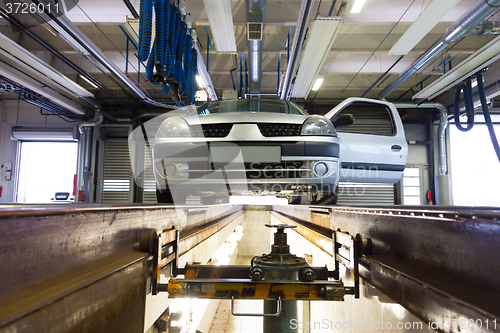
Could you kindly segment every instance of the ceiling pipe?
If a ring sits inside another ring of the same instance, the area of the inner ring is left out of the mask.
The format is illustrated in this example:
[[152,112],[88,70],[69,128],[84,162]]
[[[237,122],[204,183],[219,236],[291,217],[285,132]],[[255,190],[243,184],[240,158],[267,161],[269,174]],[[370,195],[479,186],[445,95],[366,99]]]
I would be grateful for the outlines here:
[[287,100],[289,97],[293,79],[295,74],[301,49],[305,38],[309,22],[310,13],[312,10],[314,4],[314,0],[303,0],[301,6],[300,12],[296,27],[289,60],[287,66],[287,68],[281,91],[279,96],[281,100]]
[[[57,24],[86,50],[102,65],[138,97],[147,103],[169,109],[174,109],[178,107],[160,103],[155,101],[150,98],[136,85],[108,58],[104,54],[83,32],[79,29],[64,15],[59,16],[49,12],[44,13]],[[49,5],[43,0],[31,0],[35,5],[42,4],[47,7]]]
[[448,110],[443,104],[435,102],[437,103],[424,103],[420,104],[406,103],[394,103],[396,108],[409,109],[420,109],[424,108],[431,109],[439,109],[438,145],[438,174],[436,177],[437,188],[435,192],[436,194],[436,200],[438,205],[451,205],[451,199],[447,161],[447,155],[446,132],[449,123],[448,118]]
[[467,32],[465,33],[463,37],[473,37],[480,36],[488,34],[500,34],[500,22],[484,21],[483,21]]
[[452,26],[447,29],[438,42],[437,42],[421,56],[416,61],[379,93],[378,98],[382,100],[384,99],[412,75],[422,68],[425,64],[442,51],[450,44],[454,43],[464,36],[467,32],[475,27],[479,23],[486,19],[491,14],[499,8],[500,4],[500,0],[479,0],[471,9],[462,15]]
[[88,127],[93,127],[102,124],[103,120],[103,112],[99,110],[95,117],[93,121],[82,122],[78,124],[78,128],[80,135],[79,144],[79,148],[77,160],[77,183],[75,197],[75,202],[86,201],[87,186],[86,185],[85,173],[89,171],[90,161],[91,137],[87,130]]
[[260,93],[261,85],[262,61],[263,35],[264,23],[266,0],[246,0],[246,19],[247,23],[262,23],[262,34],[260,40],[247,40],[248,50],[249,74],[250,78],[249,83],[251,93]]

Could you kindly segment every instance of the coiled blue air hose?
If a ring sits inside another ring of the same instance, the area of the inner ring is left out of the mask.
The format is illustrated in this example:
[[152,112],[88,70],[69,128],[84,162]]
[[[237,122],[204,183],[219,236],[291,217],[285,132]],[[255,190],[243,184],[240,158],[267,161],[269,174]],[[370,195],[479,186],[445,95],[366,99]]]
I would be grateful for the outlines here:
[[154,72],[154,68],[156,61],[155,57],[156,49],[156,42],[155,42],[151,51],[151,53],[149,57],[147,62],[145,71],[146,77],[152,85],[158,85],[161,83],[151,81],[152,76],[153,78]]
[[177,45],[177,39],[178,31],[180,27],[180,16],[178,16],[178,10],[176,6],[171,6],[169,15],[170,19],[168,23],[168,27],[167,42],[166,51],[167,63],[165,68],[167,75],[173,75],[174,70],[175,58],[175,53]]
[[190,89],[190,84],[191,84],[189,75],[190,71],[190,65],[192,64],[191,59],[191,54],[192,40],[190,34],[188,34],[184,36],[185,40],[183,56],[183,82],[185,82],[181,91],[182,94],[188,94],[189,97]]
[[181,22],[179,35],[178,36],[179,41],[177,46],[175,64],[174,73],[174,77],[177,82],[179,82],[181,94],[183,93],[184,89],[183,90],[184,83],[183,62],[183,58],[185,46],[186,38],[185,40],[186,32],[187,27],[185,23]]
[[164,41],[165,36],[164,35],[164,21],[165,23],[163,0],[155,0],[155,19],[156,17],[155,26],[155,40],[154,45],[155,51],[154,55],[156,61],[154,62],[164,65],[164,52],[165,48]]
[[150,51],[151,40],[152,28],[152,17],[153,5],[152,0],[141,0],[140,7],[139,35],[139,40],[138,53],[140,61],[147,61]]

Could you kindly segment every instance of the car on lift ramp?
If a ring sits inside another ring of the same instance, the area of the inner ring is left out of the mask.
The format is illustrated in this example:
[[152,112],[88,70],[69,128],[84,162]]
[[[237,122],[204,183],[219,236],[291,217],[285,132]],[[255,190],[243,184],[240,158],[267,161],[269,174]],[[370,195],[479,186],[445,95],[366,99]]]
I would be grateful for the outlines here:
[[[309,114],[293,102],[262,99],[225,100],[208,103],[180,115],[167,117],[161,124],[155,137],[153,149],[153,163],[156,182],[158,203],[183,204],[196,197],[202,205],[228,201],[228,195],[275,195],[287,197],[292,204],[306,194],[312,204],[325,205],[336,203],[339,181],[370,183],[394,183],[400,179],[405,166],[408,149],[400,116],[392,103],[361,98],[349,98],[323,116]],[[370,132],[370,126],[376,125],[380,112],[385,113],[388,120],[375,127],[376,131]],[[368,114],[368,124],[365,118],[358,124],[350,112],[358,114],[361,109],[361,114]]]

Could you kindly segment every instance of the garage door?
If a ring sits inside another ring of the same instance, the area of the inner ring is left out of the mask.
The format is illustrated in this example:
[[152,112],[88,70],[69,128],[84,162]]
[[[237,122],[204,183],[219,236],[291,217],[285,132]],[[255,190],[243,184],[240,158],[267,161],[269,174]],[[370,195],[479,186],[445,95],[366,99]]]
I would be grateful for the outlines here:
[[145,151],[144,168],[144,178],[143,201],[145,203],[157,203],[156,192],[156,184],[153,171],[152,164],[152,147],[146,147]]
[[102,191],[102,202],[111,203],[127,203],[132,202],[131,184],[129,148],[127,138],[109,138],[105,140],[104,167],[104,172]]

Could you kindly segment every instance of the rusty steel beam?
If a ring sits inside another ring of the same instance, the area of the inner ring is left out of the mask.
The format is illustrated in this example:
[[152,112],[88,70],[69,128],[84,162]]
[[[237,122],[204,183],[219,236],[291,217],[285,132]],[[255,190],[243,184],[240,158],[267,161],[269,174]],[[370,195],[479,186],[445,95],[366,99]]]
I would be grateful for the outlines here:
[[[218,232],[242,210],[242,205],[220,205],[207,207],[146,205],[122,206],[101,205],[97,206],[76,205],[40,207],[18,205],[5,207],[0,213],[0,279],[0,331],[17,332],[66,332],[71,330],[137,332],[143,330],[145,305],[146,282],[151,273],[151,262],[149,254],[137,251],[136,245],[143,234],[174,228],[186,234],[186,252],[195,245],[191,237],[195,237],[198,243]],[[103,328],[103,323],[115,326],[108,329]]]
[[[331,230],[340,230],[372,239],[373,245],[373,255],[363,256],[360,262],[360,273],[361,277],[410,311],[425,322],[435,323],[433,329],[449,332],[471,332],[494,331],[493,321],[500,322],[500,285],[497,280],[500,275],[500,257],[496,255],[500,250],[500,210],[495,208],[447,207],[403,207],[399,206],[371,207],[351,207],[333,206],[322,209],[325,216],[329,217]],[[273,206],[273,213],[281,215],[304,227],[318,226],[309,207],[301,206]],[[482,328],[465,326],[456,319],[476,320],[484,323]],[[324,227],[324,221],[320,221],[319,227]],[[486,319],[490,324],[488,329],[485,325]],[[307,238],[308,233],[302,233]]]
[[181,256],[189,251],[195,247],[200,243],[218,232],[239,217],[243,215],[243,210],[241,210],[222,218],[218,219],[197,227],[193,228],[188,228],[180,232],[180,240],[179,244],[178,255]]

